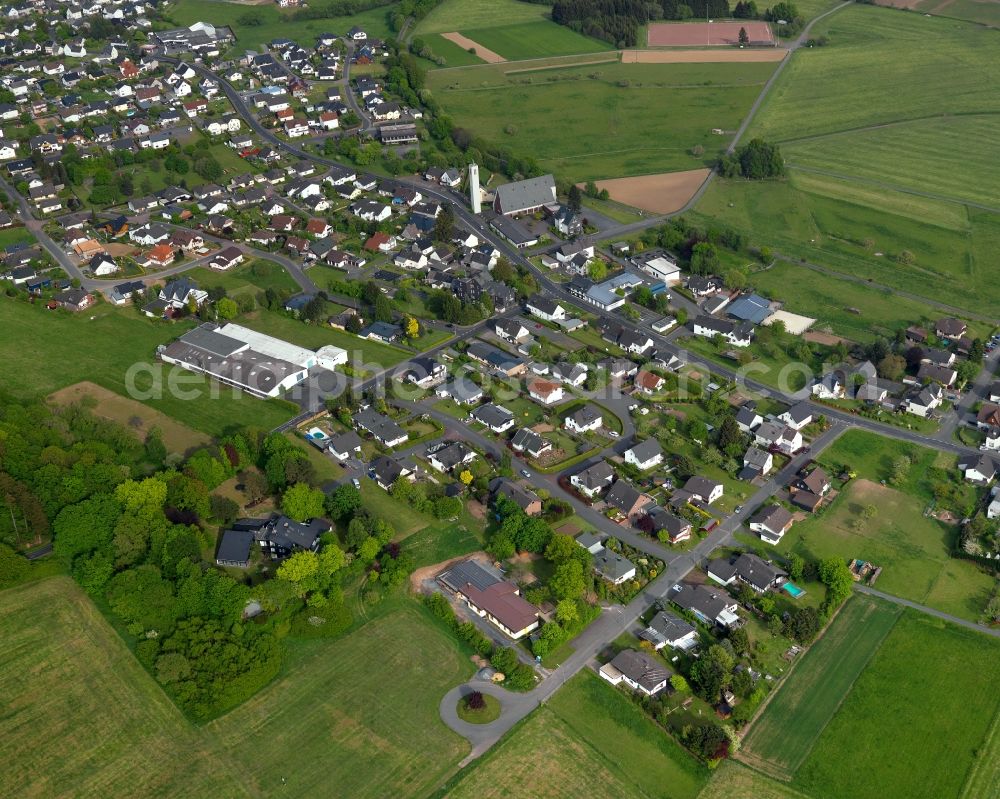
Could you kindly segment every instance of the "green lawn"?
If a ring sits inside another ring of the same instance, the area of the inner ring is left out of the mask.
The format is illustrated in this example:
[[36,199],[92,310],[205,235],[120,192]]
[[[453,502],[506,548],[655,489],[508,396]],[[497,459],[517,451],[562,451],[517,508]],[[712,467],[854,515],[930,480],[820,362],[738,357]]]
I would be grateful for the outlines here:
[[[988,155],[999,130],[996,116],[1000,110],[1000,64],[991,56],[1000,40],[996,31],[951,20],[856,4],[822,21],[812,34],[829,36],[829,46],[797,51],[757,115],[748,134],[779,141],[790,168],[788,180],[770,183],[715,181],[699,203],[696,216],[725,222],[748,233],[754,243],[773,246],[779,251],[930,298],[942,296],[941,285],[949,285],[948,303],[991,314],[1000,296],[991,277],[1000,231],[1000,206],[995,159]],[[916,258],[907,266],[896,259],[904,249]]]
[[309,324],[280,312],[258,310],[238,321],[248,327],[310,349],[315,349],[328,344],[340,347],[348,351],[348,364],[352,364],[359,358],[368,370],[390,367],[408,358],[409,352],[378,342],[360,338],[352,334],[324,325]]
[[201,288],[224,287],[230,296],[249,293],[253,294],[271,288],[281,291],[298,292],[299,286],[281,265],[263,258],[257,258],[229,270],[222,272],[204,267],[198,267],[187,272],[188,276],[195,280]]
[[755,767],[781,779],[789,779],[805,760],[849,690],[896,622],[900,612],[899,607],[872,598],[858,595],[850,599],[817,643],[813,645],[795,666],[754,724],[744,741],[742,758]]
[[[185,391],[196,390],[201,396],[187,400],[170,392],[168,380],[173,368],[154,361],[156,346],[169,342],[193,326],[191,322],[168,323],[143,317],[131,307],[117,308],[102,303],[82,313],[48,312],[44,307],[6,298],[0,300],[0,329],[18,333],[0,337],[0,382],[8,392],[21,396],[40,396],[87,379],[124,396],[129,396],[130,375],[134,374],[134,385],[140,392],[133,397],[193,428],[216,436],[236,426],[253,426],[270,430],[296,414],[291,405],[279,400],[262,401],[183,371]],[[163,378],[155,384],[149,373]]]
[[[824,799],[931,799],[960,796],[974,764],[996,769],[997,747],[983,746],[1000,708],[1000,693],[995,689],[1000,675],[1000,641],[911,611],[907,609],[860,677],[793,780],[793,785]],[[966,796],[991,796],[989,788],[985,794],[970,793]],[[991,763],[978,763],[989,756]]]
[[[634,64],[606,63],[592,66],[568,66],[525,73],[512,72],[516,64],[487,65],[469,69],[432,71],[427,83],[445,110],[472,132],[525,156],[531,156],[564,179],[581,180],[699,168],[723,150],[728,139],[711,134],[712,128],[735,129],[772,71],[774,64]],[[689,153],[696,144],[705,148],[702,157]],[[514,106],[520,111],[513,119],[508,111]],[[574,130],[574,137],[564,136],[565,130]]]
[[370,622],[342,639],[326,642],[289,642],[288,662],[280,679],[235,710],[208,726],[208,730],[259,795],[322,795],[335,785],[337,794],[354,797],[426,797],[469,750],[466,742],[445,727],[438,714],[439,700],[451,687],[470,677],[474,668],[445,630],[411,600],[401,600],[401,608]]
[[[915,324],[931,324],[942,316],[943,312],[924,303],[894,294],[889,289],[877,290],[865,285],[822,273],[785,261],[779,261],[771,268],[753,273],[749,279],[754,288],[768,297],[783,302],[786,310],[816,318],[814,329],[828,329],[834,333],[859,342],[872,341],[876,336],[892,337],[896,330]],[[977,327],[977,323],[970,321],[971,326]]]
[[34,238],[30,232],[24,227],[14,227],[0,230],[0,248],[4,248],[13,244],[28,243],[34,242]]
[[730,759],[723,762],[714,773],[710,781],[699,795],[697,799],[741,799],[745,797],[755,799],[811,799],[788,785],[768,777],[757,771],[747,767],[734,760]]
[[914,7],[922,13],[934,12],[936,16],[941,16],[975,22],[994,27],[1000,26],[1000,5],[990,0],[952,0],[946,4],[938,0],[921,0]]
[[610,43],[579,34],[569,28],[547,20],[537,20],[517,24],[469,29],[461,29],[462,34],[511,61],[606,51],[614,49]]
[[469,767],[447,794],[452,799],[496,799],[513,796],[536,796],[551,799],[576,799],[585,795],[615,799],[666,797],[670,799],[695,799],[709,773],[627,699],[590,672],[583,672],[572,679],[545,705],[514,730],[482,759]]
[[446,0],[437,6],[422,20],[417,24],[415,31],[417,35],[448,32],[465,31],[472,28],[476,29],[549,19],[551,10],[547,5],[525,2],[518,0]]
[[[263,45],[275,38],[281,37],[295,40],[304,47],[313,47],[316,35],[329,32],[343,35],[351,26],[360,25],[372,37],[387,38],[393,35],[388,23],[388,18],[395,8],[393,3],[345,17],[330,17],[312,20],[292,21],[296,9],[282,10],[275,5],[258,5],[250,7],[242,4],[214,2],[207,6],[197,0],[179,0],[166,11],[166,19],[171,20],[184,27],[202,20],[218,25],[229,25],[237,36],[236,49],[241,55],[244,49],[258,49]],[[251,11],[262,22],[258,25],[244,25],[239,20]]]

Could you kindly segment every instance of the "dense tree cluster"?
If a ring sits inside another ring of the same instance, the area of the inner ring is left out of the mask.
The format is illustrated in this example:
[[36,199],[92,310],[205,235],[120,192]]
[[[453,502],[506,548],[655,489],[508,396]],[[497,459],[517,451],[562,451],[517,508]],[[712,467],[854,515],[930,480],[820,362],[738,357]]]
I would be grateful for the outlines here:
[[730,10],[727,0],[639,0],[557,0],[552,11],[553,20],[583,34],[607,41],[618,47],[629,47],[637,45],[639,29],[650,22],[663,19],[672,20],[683,20],[691,18],[730,17]]
[[725,177],[733,178],[741,176],[748,179],[758,180],[783,176],[785,172],[784,162],[779,149],[776,144],[756,138],[739,147],[732,155],[725,155],[720,158],[718,166],[719,172]]

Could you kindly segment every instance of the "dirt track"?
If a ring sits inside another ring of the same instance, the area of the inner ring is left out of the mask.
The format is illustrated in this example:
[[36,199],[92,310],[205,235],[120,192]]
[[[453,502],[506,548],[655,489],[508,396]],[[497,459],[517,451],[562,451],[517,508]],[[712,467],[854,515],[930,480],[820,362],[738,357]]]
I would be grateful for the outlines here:
[[624,204],[656,213],[670,213],[678,210],[684,206],[711,173],[709,169],[700,169],[681,172],[674,172],[597,181],[597,187],[608,191],[611,198]]
[[783,60],[789,51],[779,48],[765,48],[767,49],[727,50],[679,50],[675,51],[653,50],[622,50],[622,63],[703,63],[726,62],[774,62]]
[[472,49],[475,51],[475,55],[488,63],[505,63],[507,59],[457,32],[441,33],[442,37],[456,44],[466,50]]

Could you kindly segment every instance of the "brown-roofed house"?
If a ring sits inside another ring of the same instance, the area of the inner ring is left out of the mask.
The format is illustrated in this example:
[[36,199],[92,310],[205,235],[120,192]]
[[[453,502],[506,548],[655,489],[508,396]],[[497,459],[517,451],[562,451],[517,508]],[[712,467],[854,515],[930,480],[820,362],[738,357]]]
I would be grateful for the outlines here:
[[661,389],[665,381],[662,377],[652,372],[645,370],[640,370],[636,375],[634,379],[635,387],[640,391],[647,394],[655,394]]
[[940,338],[944,338],[950,340],[956,340],[964,336],[967,330],[967,325],[960,320],[953,318],[945,318],[938,321],[935,329],[936,335]]
[[306,232],[312,235],[321,237],[325,236],[329,229],[329,224],[325,219],[317,218],[311,218],[307,223],[306,228]]
[[149,252],[146,257],[147,262],[151,265],[159,267],[166,267],[174,261],[175,251],[171,245],[165,243],[161,243],[154,246]]

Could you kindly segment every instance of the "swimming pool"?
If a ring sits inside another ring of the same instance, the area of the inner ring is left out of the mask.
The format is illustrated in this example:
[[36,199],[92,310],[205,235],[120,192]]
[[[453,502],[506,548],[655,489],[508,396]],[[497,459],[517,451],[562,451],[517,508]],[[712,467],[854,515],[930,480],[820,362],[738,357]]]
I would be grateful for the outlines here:
[[793,598],[797,598],[804,594],[805,590],[790,582],[787,582],[782,585],[782,589],[788,593]]

